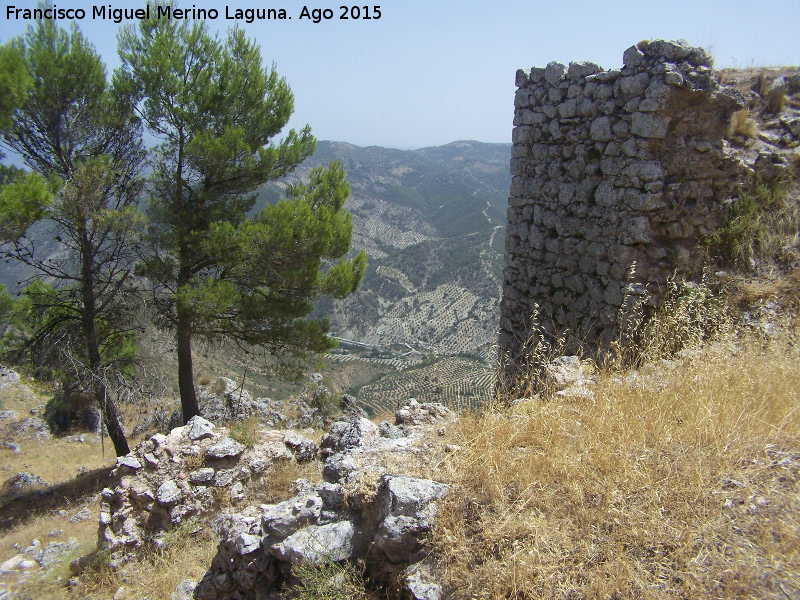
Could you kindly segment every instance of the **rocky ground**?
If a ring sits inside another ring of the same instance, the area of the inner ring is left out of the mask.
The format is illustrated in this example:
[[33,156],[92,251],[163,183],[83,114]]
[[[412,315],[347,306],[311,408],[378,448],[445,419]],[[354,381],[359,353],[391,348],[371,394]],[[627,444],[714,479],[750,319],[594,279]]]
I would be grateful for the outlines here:
[[[57,501],[45,498],[53,482],[23,470],[6,479],[3,511],[8,531],[19,527],[27,517],[13,511],[15,504],[39,505],[47,523],[64,524],[29,540],[23,536],[0,556],[0,598],[22,597],[48,578],[67,593],[91,596],[83,579],[97,568],[97,561],[124,575],[131,559],[151,547],[155,552],[169,544],[174,531],[186,536],[209,523],[219,542],[217,553],[200,580],[186,580],[174,591],[173,598],[257,598],[301,583],[292,568],[300,564],[325,565],[347,559],[360,560],[373,580],[406,588],[414,597],[433,599],[441,592],[428,565],[420,563],[425,556],[424,541],[436,518],[436,501],[448,492],[445,484],[413,476],[425,465],[458,448],[446,445],[442,436],[456,417],[441,404],[420,404],[412,399],[392,419],[375,425],[348,395],[342,399],[343,415],[320,440],[314,429],[272,429],[272,425],[320,424],[319,415],[301,399],[289,418],[281,411],[284,406],[252,397],[233,382],[223,378],[205,386],[200,395],[204,415],[164,433],[147,434],[128,456],[117,458],[113,469],[101,472],[68,509],[57,509]],[[64,441],[52,436],[47,422],[34,416],[21,418],[19,412],[6,415],[5,437],[48,453],[47,444]],[[294,496],[276,504],[258,504],[277,469],[286,464],[304,464],[309,477],[294,480]],[[12,370],[3,370],[2,390],[5,403],[16,397],[40,400]],[[73,445],[96,445],[96,433],[73,434]],[[138,597],[131,589],[120,588],[115,598]],[[153,429],[163,425],[163,415],[148,422]],[[81,539],[69,534],[81,527]],[[253,427],[252,433],[242,429],[243,422]],[[23,451],[5,446],[10,453]]]

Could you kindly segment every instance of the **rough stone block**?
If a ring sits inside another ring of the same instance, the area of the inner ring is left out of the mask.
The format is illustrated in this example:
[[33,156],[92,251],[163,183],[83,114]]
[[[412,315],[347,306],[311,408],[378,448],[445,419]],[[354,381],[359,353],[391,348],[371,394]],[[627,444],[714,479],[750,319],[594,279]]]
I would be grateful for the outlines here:
[[640,65],[644,60],[645,56],[637,46],[633,45],[626,50],[623,54],[623,65],[630,67],[634,67]]
[[631,132],[636,135],[647,138],[656,138],[660,139],[666,137],[671,118],[659,115],[637,112],[632,115],[631,128]]
[[545,69],[544,78],[551,86],[557,84],[564,76],[567,70],[566,66],[560,63],[554,61],[549,63]]
[[585,77],[602,71],[601,67],[594,63],[586,61],[582,61],[578,62],[570,62],[567,73],[567,78],[572,78]]
[[605,116],[597,118],[593,121],[590,127],[590,139],[597,141],[609,141],[612,139],[611,124],[609,117]]

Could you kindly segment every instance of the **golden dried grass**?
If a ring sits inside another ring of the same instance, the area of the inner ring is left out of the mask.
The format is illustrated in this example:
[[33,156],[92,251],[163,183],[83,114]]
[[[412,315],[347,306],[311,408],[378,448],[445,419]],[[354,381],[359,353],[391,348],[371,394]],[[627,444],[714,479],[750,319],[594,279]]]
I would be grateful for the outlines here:
[[742,109],[733,113],[726,137],[730,139],[735,136],[740,135],[751,139],[756,137],[758,133],[758,128],[756,122],[751,118],[747,109]]
[[[102,555],[80,579],[80,586],[76,591],[79,597],[109,598],[113,596],[128,600],[143,600],[147,598],[170,598],[179,583],[185,579],[200,580],[216,554],[218,541],[207,525],[189,521],[184,526],[169,532],[164,548],[160,549],[150,546],[132,555],[121,568],[114,570],[105,565]],[[117,597],[119,587],[124,589]]]
[[432,541],[448,582],[457,598],[616,598],[798,597],[800,590],[800,407],[800,351],[786,339],[766,340],[753,334],[740,338],[732,336],[693,350],[684,358],[635,375],[609,371],[601,376],[592,399],[531,400],[505,411],[464,415],[447,436],[464,450],[446,456],[435,475],[451,483],[453,491],[443,506]]
[[784,89],[776,89],[770,91],[767,96],[766,111],[773,114],[779,114],[784,110],[787,97]]

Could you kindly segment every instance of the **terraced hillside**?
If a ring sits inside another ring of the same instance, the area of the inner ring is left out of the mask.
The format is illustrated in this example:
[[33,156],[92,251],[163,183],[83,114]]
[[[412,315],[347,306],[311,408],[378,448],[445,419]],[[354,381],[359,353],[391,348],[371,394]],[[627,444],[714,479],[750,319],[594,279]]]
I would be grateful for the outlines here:
[[[375,147],[364,148],[337,142],[319,142],[317,152],[293,176],[302,177],[313,167],[337,158],[343,163],[353,192],[346,203],[354,222],[353,250],[367,249],[369,266],[359,292],[342,301],[324,301],[317,306],[316,315],[328,317],[333,335],[388,351],[383,357],[365,356],[344,346],[327,360],[333,371],[340,365],[361,365],[372,370],[384,370],[384,376],[369,385],[343,383],[343,390],[356,391],[359,401],[372,410],[388,409],[414,395],[421,400],[440,400],[454,406],[472,405],[489,397],[493,373],[492,346],[498,328],[507,199],[510,182],[510,145],[461,141],[438,147],[407,151]],[[417,367],[413,357],[398,358],[407,350],[427,358],[426,367]],[[281,194],[275,185],[262,193],[262,201],[271,201]],[[433,356],[443,357],[430,364]]]
[[440,402],[451,408],[475,408],[481,404],[489,401],[494,384],[495,370],[470,358],[454,356],[437,358],[383,377],[360,388],[357,393],[358,403],[373,415],[394,410],[409,398],[415,398],[421,402]]

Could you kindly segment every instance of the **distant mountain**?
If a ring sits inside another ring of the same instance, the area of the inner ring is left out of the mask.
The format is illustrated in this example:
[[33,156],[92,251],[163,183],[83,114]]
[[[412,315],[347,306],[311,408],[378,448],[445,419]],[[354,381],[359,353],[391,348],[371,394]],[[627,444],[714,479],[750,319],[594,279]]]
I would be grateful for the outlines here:
[[[316,154],[302,164],[291,177],[262,187],[254,211],[281,198],[288,182],[307,176],[310,169],[338,158],[345,168],[352,192],[346,205],[354,221],[353,252],[364,248],[369,256],[368,269],[359,291],[341,302],[323,298],[313,315],[330,319],[332,335],[361,345],[344,342],[329,360],[340,365],[337,376],[343,390],[359,388],[359,401],[376,410],[392,401],[394,391],[458,405],[486,399],[493,371],[488,361],[498,325],[511,145],[458,141],[443,146],[408,150],[356,146],[341,142],[319,141]],[[18,265],[3,265],[0,281],[11,287],[30,273]],[[52,243],[53,236],[41,231],[38,243]],[[455,357],[440,365],[432,355]]]
[[343,163],[353,193],[346,204],[354,219],[353,249],[366,249],[369,255],[369,268],[359,292],[344,301],[322,301],[315,314],[329,316],[335,335],[387,348],[402,346],[440,354],[477,353],[489,346],[497,329],[505,219],[509,185],[510,145],[460,141],[443,146],[406,151],[377,147],[359,147],[347,143],[320,141],[316,153],[294,175],[302,178],[310,168],[337,159]]

